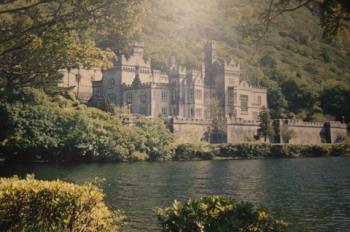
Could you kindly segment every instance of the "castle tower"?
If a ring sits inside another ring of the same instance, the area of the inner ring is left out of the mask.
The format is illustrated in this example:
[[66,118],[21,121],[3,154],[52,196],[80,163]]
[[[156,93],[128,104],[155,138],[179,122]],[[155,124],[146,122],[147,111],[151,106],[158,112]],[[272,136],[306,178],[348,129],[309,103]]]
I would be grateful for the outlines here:
[[216,57],[215,45],[214,41],[208,41],[204,46],[204,61],[206,66],[209,67],[215,61]]
[[135,56],[142,57],[143,59],[144,51],[144,43],[134,42],[132,48],[132,54]]
[[204,48],[204,70],[205,84],[209,86],[210,86],[214,85],[214,81],[213,76],[214,72],[213,67],[214,69],[213,64],[217,58],[215,47],[215,45],[213,41],[209,41],[205,43]]

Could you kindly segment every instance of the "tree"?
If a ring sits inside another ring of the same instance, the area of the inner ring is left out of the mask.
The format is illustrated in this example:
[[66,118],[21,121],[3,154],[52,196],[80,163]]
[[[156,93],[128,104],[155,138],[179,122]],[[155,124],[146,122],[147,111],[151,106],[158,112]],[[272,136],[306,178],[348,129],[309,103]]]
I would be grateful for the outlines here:
[[109,66],[112,52],[104,47],[98,47],[94,39],[99,35],[107,36],[111,34],[129,35],[137,23],[137,16],[140,12],[142,0],[48,0],[13,0],[0,2],[0,28],[1,32],[0,45],[0,92],[7,93],[26,86],[43,88],[48,90],[56,87],[61,77],[59,70],[87,66],[104,67]]
[[285,13],[295,11],[301,8],[305,8],[309,9],[312,13],[316,13],[320,17],[321,26],[323,29],[323,38],[330,40],[335,36],[340,34],[345,31],[349,32],[348,22],[350,21],[350,2],[347,0],[269,0],[264,11],[259,15],[261,25],[258,34],[260,38],[264,36],[268,30],[273,20]]
[[335,116],[337,120],[346,120],[348,123],[350,120],[350,104],[349,106],[350,98],[350,88],[344,83],[332,83],[334,84],[329,84],[321,93],[320,99],[321,105],[322,109],[323,107],[324,112]]
[[273,135],[273,131],[271,117],[269,111],[265,108],[267,107],[262,107],[259,113],[259,122],[260,120],[259,127],[259,132],[258,130],[259,136],[264,136],[264,141],[266,142],[268,137],[270,137]]
[[290,129],[289,130],[287,125],[283,125],[281,129],[281,136],[284,143],[289,143],[290,140],[296,136],[296,134],[294,130]]
[[267,88],[267,97],[268,105],[271,111],[271,115],[273,119],[281,118],[285,117],[285,112],[288,106],[288,104],[284,95],[279,85],[279,83],[286,77],[278,72],[273,72],[268,74],[270,79],[265,78],[262,82],[261,84]]
[[226,123],[222,107],[220,107],[220,103],[218,99],[216,97],[212,96],[211,96],[209,100],[207,105],[209,113],[210,122],[208,126],[208,136],[209,142],[221,142],[224,138],[226,131],[225,132],[226,127]]

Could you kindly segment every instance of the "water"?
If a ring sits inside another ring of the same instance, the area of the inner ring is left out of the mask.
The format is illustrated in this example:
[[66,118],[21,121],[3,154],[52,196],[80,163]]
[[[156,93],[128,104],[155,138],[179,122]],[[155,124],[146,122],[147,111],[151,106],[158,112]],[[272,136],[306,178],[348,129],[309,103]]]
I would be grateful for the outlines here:
[[124,209],[130,223],[124,231],[159,231],[159,227],[153,212],[154,208],[168,206],[175,199],[182,200],[212,194],[227,194],[239,199],[249,200],[254,203],[266,205],[276,217],[286,220],[290,225],[289,231],[350,231],[350,158],[310,158],[307,159],[238,160],[224,161],[171,162],[108,164],[54,165],[50,164],[22,165],[8,165],[0,164],[0,176],[10,176],[15,174],[22,176],[28,173],[34,173],[38,179],[61,179],[77,183],[92,182],[96,176],[107,180],[100,186],[105,190],[107,204],[113,209],[117,208]]

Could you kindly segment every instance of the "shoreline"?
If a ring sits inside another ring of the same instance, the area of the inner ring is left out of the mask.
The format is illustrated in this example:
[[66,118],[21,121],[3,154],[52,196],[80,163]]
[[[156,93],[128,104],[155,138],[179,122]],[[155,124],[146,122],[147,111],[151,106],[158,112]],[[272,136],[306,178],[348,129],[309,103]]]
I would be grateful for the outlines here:
[[[326,144],[310,145],[282,144],[248,143],[234,144],[211,144],[202,143],[198,144],[178,144],[174,150],[172,156],[162,157],[154,160],[148,159],[131,159],[119,160],[113,159],[113,157],[101,159],[86,159],[79,157],[74,157],[70,160],[62,159],[39,159],[35,156],[32,156],[32,159],[21,159],[20,155],[14,157],[9,155],[12,159],[7,159],[4,154],[0,159],[0,163],[25,164],[38,164],[42,163],[63,164],[78,164],[101,163],[123,163],[146,162],[182,161],[222,160],[241,160],[264,159],[284,159],[328,157],[350,157],[350,144]],[[48,150],[46,154],[50,154]]]

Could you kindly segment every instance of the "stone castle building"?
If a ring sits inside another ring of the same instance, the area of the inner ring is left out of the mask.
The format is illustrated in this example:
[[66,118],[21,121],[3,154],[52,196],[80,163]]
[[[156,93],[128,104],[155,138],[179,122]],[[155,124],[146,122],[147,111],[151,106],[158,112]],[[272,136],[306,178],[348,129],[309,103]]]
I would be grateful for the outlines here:
[[205,45],[204,51],[205,55],[204,64],[198,69],[187,69],[185,66],[177,64],[174,58],[172,58],[168,72],[164,73],[158,70],[151,68],[151,61],[144,58],[144,45],[136,42],[128,54],[116,57],[113,68],[103,71],[103,78],[93,82],[93,88],[92,101],[96,104],[106,99],[119,106],[125,105],[130,107],[131,113],[140,114],[151,117],[166,116],[208,120],[215,114],[221,113],[230,118],[238,118],[248,120],[257,120],[258,115],[261,107],[267,106],[267,97],[265,88],[251,86],[240,78],[240,65],[232,61],[227,62],[215,56],[215,48],[214,43],[210,42]]
[[[251,141],[257,138],[259,126],[258,116],[262,107],[267,107],[267,92],[265,88],[253,86],[241,79],[240,65],[232,61],[228,62],[216,57],[215,46],[214,42],[207,42],[204,47],[204,61],[199,69],[189,69],[182,65],[176,63],[175,58],[171,59],[168,71],[164,73],[151,67],[151,61],[144,58],[144,46],[140,43],[134,43],[127,54],[115,57],[113,61],[113,67],[105,70],[97,69],[84,69],[62,70],[64,76],[61,86],[68,87],[72,89],[80,100],[91,103],[98,106],[107,101],[119,106],[128,106],[130,113],[144,115],[152,118],[161,116],[170,118],[171,127],[178,143],[196,142],[204,140],[212,142],[208,135],[212,120],[220,116],[224,121],[221,129],[225,135],[215,142],[228,142],[233,143]],[[295,137],[291,139],[289,143],[307,144],[312,143],[335,143],[339,137],[343,137],[347,135],[346,125],[339,122],[304,122],[300,120],[278,120],[274,120],[275,137],[272,142],[283,143],[283,132],[286,128],[294,131]]]

